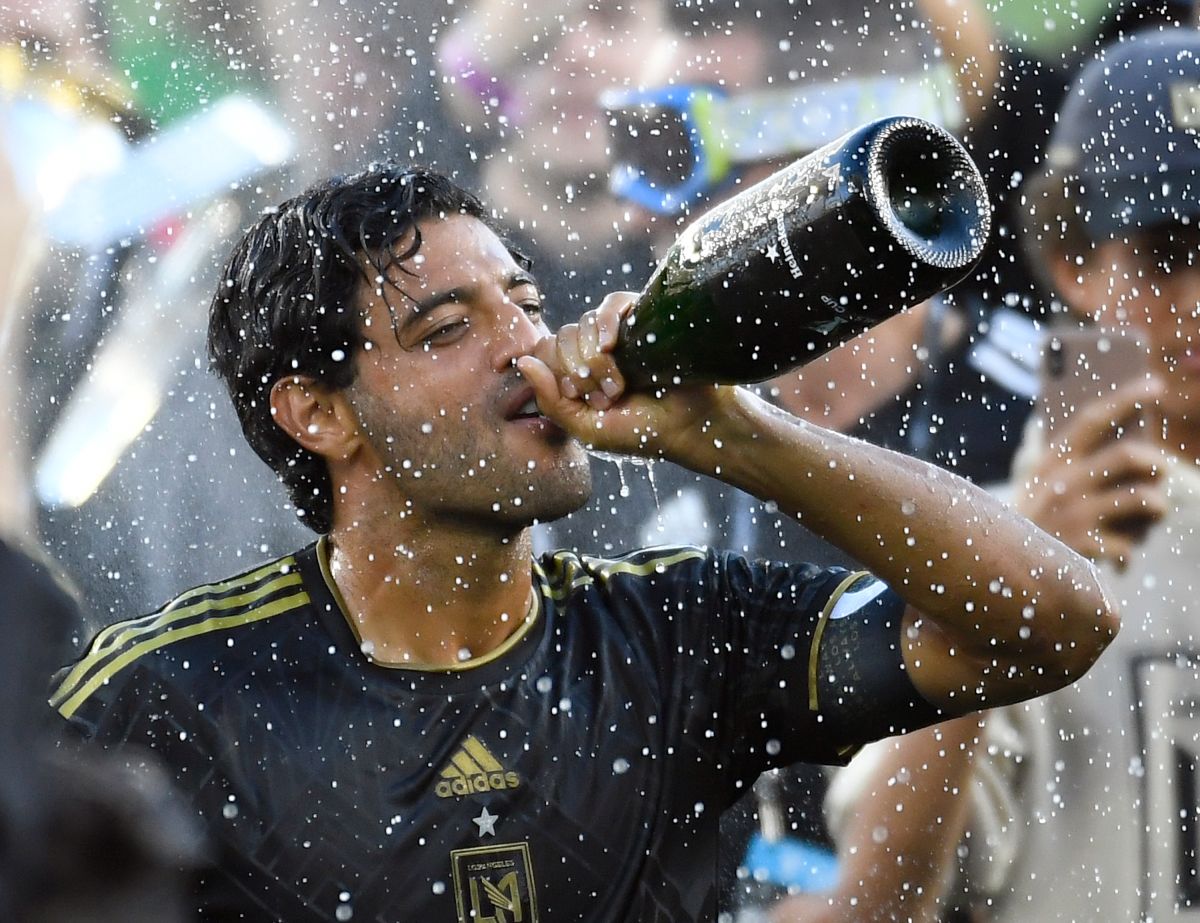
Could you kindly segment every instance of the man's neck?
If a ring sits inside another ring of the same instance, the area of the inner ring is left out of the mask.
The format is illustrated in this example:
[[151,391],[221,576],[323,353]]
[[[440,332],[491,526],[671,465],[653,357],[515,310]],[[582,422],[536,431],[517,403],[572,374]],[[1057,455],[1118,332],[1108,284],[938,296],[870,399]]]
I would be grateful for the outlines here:
[[530,612],[532,589],[530,530],[524,529],[509,536],[441,523],[434,527],[407,526],[403,529],[385,529],[376,524],[336,522],[328,538],[329,569],[352,625],[369,657],[380,664],[434,668],[449,667],[492,653],[522,625]]

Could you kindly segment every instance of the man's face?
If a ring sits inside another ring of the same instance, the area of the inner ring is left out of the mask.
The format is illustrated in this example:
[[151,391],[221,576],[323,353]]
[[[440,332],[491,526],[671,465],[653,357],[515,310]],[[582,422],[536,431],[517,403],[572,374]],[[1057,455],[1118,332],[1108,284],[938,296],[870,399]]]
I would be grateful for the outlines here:
[[1200,228],[1172,223],[1100,244],[1086,262],[1082,275],[1088,294],[1085,303],[1072,306],[1106,326],[1136,325],[1143,330],[1150,344],[1156,368],[1169,384],[1162,406],[1168,418],[1182,415],[1200,396]]
[[[357,355],[358,377],[347,390],[368,443],[368,463],[377,469],[376,477],[394,486],[398,513],[426,521],[456,519],[465,524],[521,528],[535,521],[553,520],[579,507],[591,492],[588,459],[580,445],[535,411],[532,388],[520,376],[512,362],[550,332],[542,319],[541,295],[533,278],[518,265],[499,238],[478,219],[457,215],[420,224],[422,243],[416,255],[388,271],[387,281],[363,289],[366,347]],[[401,239],[395,248],[403,253],[410,241]]]

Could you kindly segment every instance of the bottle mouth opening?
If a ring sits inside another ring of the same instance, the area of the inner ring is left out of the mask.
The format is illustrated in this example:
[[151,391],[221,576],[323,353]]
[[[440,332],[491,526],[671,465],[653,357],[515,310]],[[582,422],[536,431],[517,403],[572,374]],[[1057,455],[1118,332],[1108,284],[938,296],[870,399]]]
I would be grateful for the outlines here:
[[867,172],[873,198],[879,205],[880,218],[903,247],[916,259],[940,268],[953,269],[969,267],[980,257],[990,234],[991,210],[981,172],[959,142],[947,131],[928,122],[901,117],[884,126],[872,150]]

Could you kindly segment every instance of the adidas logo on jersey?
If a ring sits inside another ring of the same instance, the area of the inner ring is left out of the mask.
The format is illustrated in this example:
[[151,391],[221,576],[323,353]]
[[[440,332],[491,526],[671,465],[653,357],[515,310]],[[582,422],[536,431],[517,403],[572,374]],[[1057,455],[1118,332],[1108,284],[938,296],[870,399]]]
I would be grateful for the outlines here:
[[489,792],[516,789],[521,783],[517,773],[505,769],[500,763],[476,737],[468,736],[459,749],[451,758],[450,763],[442,770],[440,779],[435,788],[436,795],[441,798],[458,797]]

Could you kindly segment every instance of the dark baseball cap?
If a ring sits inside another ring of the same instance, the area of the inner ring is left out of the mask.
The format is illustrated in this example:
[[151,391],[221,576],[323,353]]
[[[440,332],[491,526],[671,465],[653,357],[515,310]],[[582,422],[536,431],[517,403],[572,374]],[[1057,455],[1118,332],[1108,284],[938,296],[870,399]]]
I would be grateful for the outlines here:
[[1093,241],[1117,237],[1131,230],[1173,222],[1200,223],[1200,32],[1189,26],[1130,34],[1116,42],[1083,69],[1063,103],[1046,154],[1046,166],[1057,175],[1076,177],[1086,230]]

